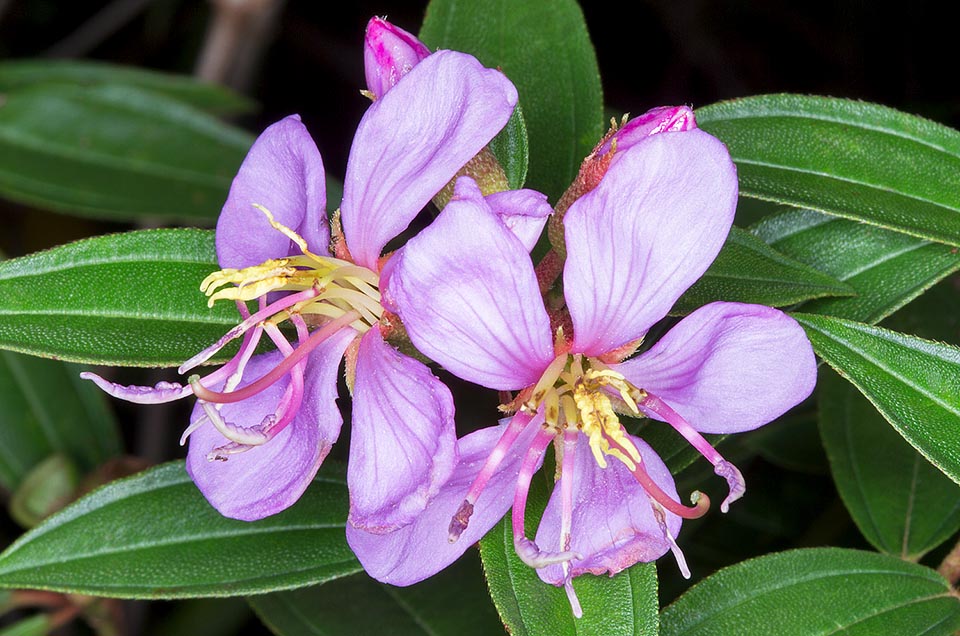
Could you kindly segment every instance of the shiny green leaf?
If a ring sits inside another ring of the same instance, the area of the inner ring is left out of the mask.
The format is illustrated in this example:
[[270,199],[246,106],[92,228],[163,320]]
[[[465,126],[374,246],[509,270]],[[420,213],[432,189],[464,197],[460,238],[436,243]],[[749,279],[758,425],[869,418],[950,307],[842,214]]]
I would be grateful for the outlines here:
[[665,609],[661,615],[661,636],[729,636],[735,634],[775,634],[779,636],[903,636],[907,635],[948,636],[960,628],[960,600],[952,594],[948,583],[933,570],[881,554],[833,548],[818,548],[771,554],[726,568],[703,580]]
[[819,379],[820,428],[834,478],[841,497],[864,536],[880,551],[905,559],[916,560],[960,530],[960,488],[926,460],[898,434],[854,387],[829,370],[823,370]]
[[433,0],[428,6],[420,37],[430,48],[448,48],[471,53],[487,66],[500,68],[517,86],[529,137],[530,166],[527,185],[545,193],[555,202],[573,180],[582,160],[599,140],[604,131],[601,84],[595,55],[580,7],[574,0],[545,0],[535,3],[500,0],[479,3],[472,0]]
[[827,296],[844,296],[854,293],[851,288],[830,276],[781,254],[753,235],[733,226],[725,243],[716,259],[704,275],[680,298],[672,309],[671,314],[686,314],[703,305],[718,300],[760,304],[772,306],[788,306],[805,300]]
[[490,148],[506,173],[509,189],[518,189],[522,188],[526,180],[528,169],[528,135],[522,111],[518,104],[505,127],[490,143]]
[[860,323],[824,316],[797,313],[793,316],[804,326],[817,354],[859,389],[896,430],[915,448],[953,480],[960,484],[960,348],[907,335]]
[[[577,636],[619,634],[637,636],[657,636],[657,576],[654,564],[637,564],[613,577],[585,574],[574,579],[573,584],[583,609],[583,618],[575,619],[564,590],[541,581],[534,570],[522,562],[514,551],[512,524],[508,514],[480,541],[480,553],[491,596],[511,636]],[[528,536],[532,537],[547,500],[546,479],[541,472],[534,481],[526,514]]]
[[141,231],[96,237],[0,263],[0,347],[37,355],[102,364],[146,366],[177,365],[219,338],[238,321],[233,303],[219,303],[209,310],[198,285],[210,273],[218,269],[214,253],[214,239],[212,231],[183,229]]
[[45,360],[0,350],[0,485],[12,490],[38,462],[58,451],[70,457],[84,470],[89,470],[120,452],[118,432],[112,415],[105,403],[102,393],[88,382],[79,379],[80,367],[51,360]]
[[251,100],[222,86],[199,81],[189,76],[172,74],[87,60],[35,59],[20,59],[0,62],[0,92],[5,93],[41,84],[65,84],[83,86],[110,85],[125,85],[149,90],[209,112],[221,114],[235,114],[252,111],[255,105]]
[[764,219],[750,230],[781,253],[827,273],[850,286],[856,292],[853,297],[816,299],[805,304],[803,310],[870,323],[878,322],[918,296],[938,281],[960,269],[960,252],[955,248],[858,222],[829,216],[808,210],[789,209]]
[[213,221],[219,213],[235,174],[253,140],[247,134],[181,102],[153,92],[129,86],[97,85],[88,87],[47,84],[7,93],[0,109],[0,196],[51,210],[110,219],[134,220],[146,217]]
[[363,573],[312,587],[249,597],[249,601],[261,619],[277,636],[299,636],[303,634],[337,636],[345,634],[357,636],[486,636],[503,633],[503,627],[493,606],[488,599],[480,566],[475,551],[471,551],[456,563],[425,581],[409,587],[396,587],[378,583]]
[[57,513],[19,539],[0,556],[0,587],[41,589],[119,598],[175,598],[256,594],[316,584],[358,572],[361,568],[346,543],[344,528],[348,505],[347,487],[338,467],[326,466],[297,504],[284,512],[256,522],[245,522],[224,518],[205,501],[185,471],[183,462],[172,462],[111,483]]
[[932,240],[960,246],[960,133],[939,124],[877,105],[856,101],[810,96],[779,94],[744,98],[708,106],[697,111],[698,125],[726,143],[738,167],[741,195],[813,209],[833,215],[854,219]]

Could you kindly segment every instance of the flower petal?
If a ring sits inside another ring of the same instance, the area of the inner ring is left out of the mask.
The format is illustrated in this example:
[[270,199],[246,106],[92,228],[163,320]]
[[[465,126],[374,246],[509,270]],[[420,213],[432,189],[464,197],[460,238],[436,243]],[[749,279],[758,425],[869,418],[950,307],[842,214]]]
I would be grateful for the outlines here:
[[259,264],[266,260],[300,253],[299,249],[285,236],[270,225],[265,215],[253,205],[260,205],[269,210],[278,222],[294,230],[304,238],[312,251],[319,254],[327,254],[330,237],[326,219],[325,176],[322,161],[316,145],[297,115],[291,115],[267,128],[253,144],[235,178],[217,223],[216,244],[219,263],[223,268],[243,268]]
[[423,60],[369,108],[360,123],[352,146],[345,177],[341,219],[348,246],[356,262],[375,271],[381,250],[388,241],[400,233],[441,188],[504,127],[517,101],[516,89],[500,71],[485,68],[472,56],[450,51],[439,51]]
[[732,223],[737,199],[736,170],[723,143],[697,129],[689,131],[651,135],[620,155],[596,188],[572,203],[564,219],[567,256],[564,273],[565,296],[574,326],[574,350],[595,357],[641,337],[656,321],[663,317],[681,294],[708,268],[722,245]]
[[371,329],[360,341],[353,398],[351,442],[348,475],[351,504],[349,520],[353,526],[375,533],[383,533],[407,524],[423,510],[452,472],[456,463],[456,440],[453,399],[447,387],[433,375],[424,364],[401,354],[383,340],[378,329]]
[[733,433],[754,429],[774,419],[810,395],[816,380],[816,363],[812,348],[802,328],[790,317],[778,310],[764,306],[723,302],[715,302],[700,308],[682,320],[648,351],[633,359],[613,367],[635,385],[648,390],[668,404],[698,431],[706,433]]
[[552,208],[548,202],[546,195],[534,190],[523,189],[499,192],[487,195],[485,199],[493,211],[525,246],[528,252],[532,251],[538,240],[549,216],[552,212]]
[[533,384],[554,357],[548,318],[541,299],[531,261],[523,245],[492,213],[473,180],[462,176],[457,182],[454,197],[434,222],[388,260],[381,277],[385,305],[400,316],[414,345],[424,354],[463,379],[494,389],[515,390]]
[[516,479],[524,454],[539,426],[528,426],[507,453],[498,471],[494,474],[477,500],[467,528],[455,543],[448,542],[450,520],[461,505],[469,488],[505,429],[505,424],[470,433],[458,442],[459,461],[451,477],[423,512],[413,523],[386,534],[372,534],[348,525],[346,531],[348,543],[368,574],[377,580],[399,586],[411,585],[433,575],[449,565],[489,531],[511,507]]
[[[186,466],[189,474],[212,506],[225,516],[247,521],[260,519],[282,511],[297,501],[314,477],[321,463],[338,437],[342,421],[336,402],[337,380],[339,364],[347,345],[357,334],[350,329],[343,329],[311,352],[306,369],[303,401],[293,421],[268,442],[245,452],[231,455],[226,462],[207,460],[207,453],[229,441],[210,424],[203,425],[191,434]],[[258,394],[241,402],[223,405],[221,413],[226,420],[244,427],[256,426],[267,415],[274,412],[288,382],[286,377]],[[262,376],[282,360],[280,352],[257,355],[249,362],[240,388]],[[191,423],[204,413],[198,404],[191,415]],[[211,388],[220,391],[222,384]]]
[[[605,468],[599,467],[593,457],[587,439],[581,435],[577,443],[574,476],[570,550],[579,554],[584,558],[571,560],[571,576],[585,573],[613,575],[636,563],[654,561],[671,549],[655,517],[650,500],[645,491],[622,462],[612,459]],[[540,523],[535,542],[543,549],[553,550],[560,546],[561,518],[561,494],[559,485],[554,490]],[[655,451],[637,437],[630,437],[641,454],[647,474],[670,496],[679,499],[672,475]],[[561,566],[555,565],[537,570],[541,579],[555,585],[563,585],[564,577]],[[665,512],[668,529],[674,538],[679,533],[682,519],[673,513]]]

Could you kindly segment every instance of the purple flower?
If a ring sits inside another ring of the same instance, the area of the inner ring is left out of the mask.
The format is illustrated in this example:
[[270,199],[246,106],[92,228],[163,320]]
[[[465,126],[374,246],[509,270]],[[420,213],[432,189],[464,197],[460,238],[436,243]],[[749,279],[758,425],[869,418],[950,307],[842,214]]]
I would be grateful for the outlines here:
[[[186,468],[210,503],[226,516],[253,521],[291,506],[308,486],[338,435],[343,421],[336,404],[338,367],[344,355],[354,400],[348,482],[351,495],[350,524],[373,533],[391,531],[413,520],[450,476],[457,460],[452,400],[448,389],[421,363],[401,353],[385,341],[393,322],[380,303],[379,276],[383,246],[403,231],[426,204],[505,125],[518,100],[514,87],[499,71],[484,68],[473,56],[442,50],[424,60],[371,106],[359,124],[348,162],[340,214],[342,232],[327,225],[324,169],[318,149],[297,116],[291,116],[269,127],[255,142],[235,179],[217,225],[216,246],[221,269],[201,285],[211,300],[234,299],[244,320],[219,341],[181,366],[183,373],[204,362],[234,338],[244,338],[239,353],[223,367],[202,379],[194,375],[187,386],[124,387],[87,375],[112,395],[135,402],[161,402],[194,393],[199,399],[183,438],[191,438]],[[530,192],[502,197],[498,205],[504,215],[530,198]],[[265,333],[278,351],[253,357],[253,351]],[[277,326],[286,321],[297,334],[293,343]],[[259,304],[251,315],[245,303],[254,300]]]
[[[455,197],[432,225],[395,254],[383,272],[385,305],[398,313],[418,349],[459,377],[493,389],[519,392],[509,407],[515,414],[499,426],[472,433],[459,441],[459,460],[450,479],[416,521],[395,532],[377,536],[348,525],[348,540],[368,572],[382,581],[406,586],[444,568],[490,529],[512,505],[515,551],[549,583],[564,585],[579,616],[571,579],[585,572],[614,574],[639,561],[652,561],[672,548],[684,573],[687,569],[675,541],[683,518],[703,515],[710,501],[694,492],[692,508],[680,503],[670,472],[652,449],[622,427],[617,413],[665,420],[695,446],[730,484],[723,510],[745,490],[739,471],[706,442],[700,433],[730,433],[754,429],[775,418],[810,394],[816,378],[812,348],[798,324],[780,311],[766,307],[722,302],[706,305],[685,318],[649,350],[625,362],[649,328],[663,317],[681,294],[707,269],[722,245],[732,223],[737,197],[736,172],[723,143],[696,129],[645,136],[617,155],[598,185],[571,204],[564,219],[567,258],[562,276],[568,319],[551,322],[540,295],[534,269],[525,249],[489,211],[472,180],[458,179]],[[530,479],[553,441],[560,476],[533,541],[524,535],[524,514]]]

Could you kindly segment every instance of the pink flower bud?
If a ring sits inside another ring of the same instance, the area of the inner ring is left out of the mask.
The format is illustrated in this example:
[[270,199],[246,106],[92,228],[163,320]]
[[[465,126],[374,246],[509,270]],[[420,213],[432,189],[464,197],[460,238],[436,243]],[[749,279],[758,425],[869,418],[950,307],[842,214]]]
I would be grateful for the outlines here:
[[399,79],[430,54],[429,49],[413,35],[381,18],[375,17],[368,22],[365,36],[364,51],[365,71],[368,95],[373,99],[379,98],[397,83]]
[[686,106],[664,106],[654,108],[639,116],[630,120],[620,128],[604,139],[593,153],[598,158],[603,157],[611,148],[614,141],[616,142],[615,152],[623,152],[648,136],[664,132],[680,132],[697,128],[695,117],[692,109]]

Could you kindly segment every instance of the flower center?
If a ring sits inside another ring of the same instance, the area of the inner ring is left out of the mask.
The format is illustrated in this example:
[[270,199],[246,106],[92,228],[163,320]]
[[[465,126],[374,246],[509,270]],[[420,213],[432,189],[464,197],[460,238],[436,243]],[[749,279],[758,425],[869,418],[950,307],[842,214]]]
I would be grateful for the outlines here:
[[646,391],[633,385],[622,375],[593,358],[585,358],[580,354],[561,354],[550,364],[522,407],[533,414],[543,410],[545,424],[559,436],[565,431],[574,428],[584,433],[588,438],[592,453],[599,466],[606,469],[606,456],[614,457],[624,463],[632,472],[642,460],[639,452],[624,430],[617,413],[627,413],[637,416],[643,416],[636,404],[647,397]]

